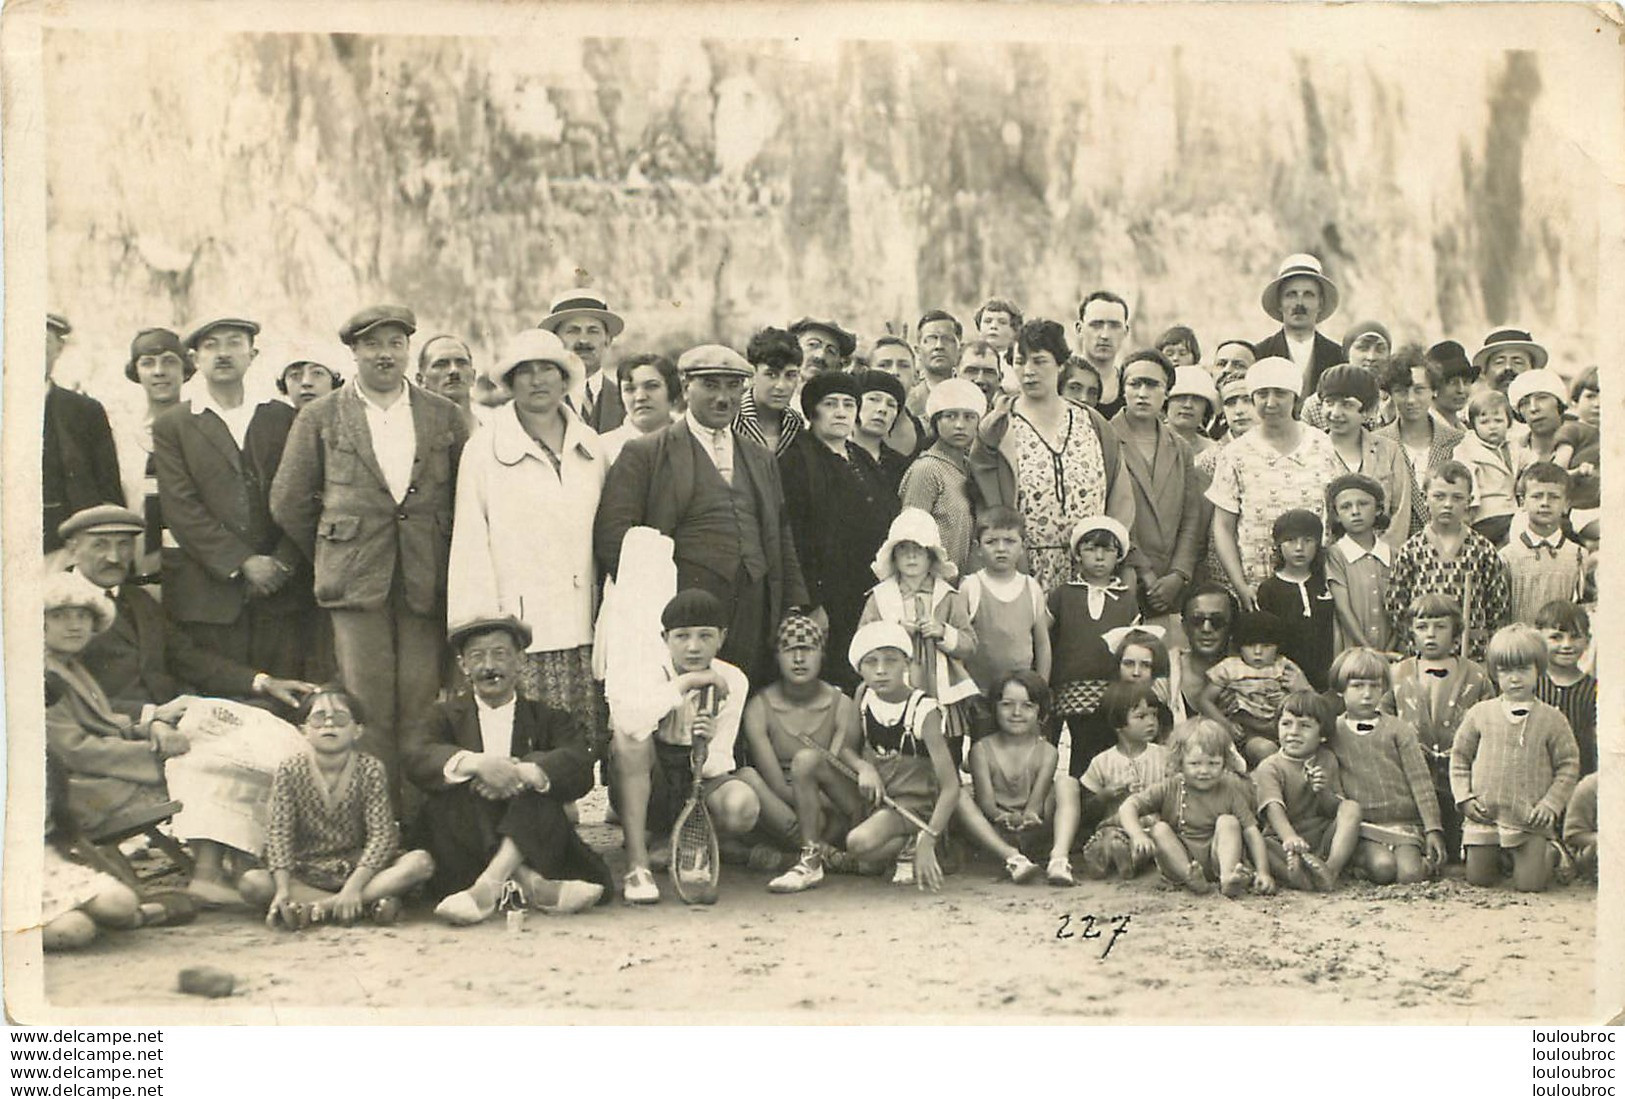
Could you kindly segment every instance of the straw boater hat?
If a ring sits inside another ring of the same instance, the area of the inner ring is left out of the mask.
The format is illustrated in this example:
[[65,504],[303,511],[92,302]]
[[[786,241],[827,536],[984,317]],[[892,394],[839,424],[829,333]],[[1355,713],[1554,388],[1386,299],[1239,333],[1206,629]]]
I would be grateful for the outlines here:
[[1472,365],[1480,371],[1484,369],[1490,356],[1499,351],[1514,350],[1523,350],[1530,355],[1532,368],[1537,370],[1545,367],[1548,361],[1548,354],[1545,348],[1535,342],[1528,331],[1514,328],[1493,330],[1485,337],[1484,344],[1472,357]]
[[554,363],[564,371],[567,390],[572,392],[584,383],[586,375],[585,366],[577,355],[568,349],[558,336],[551,331],[539,328],[523,329],[508,341],[500,355],[487,364],[484,375],[489,382],[505,387],[510,374],[522,363],[533,362]]
[[878,550],[871,567],[877,578],[883,581],[892,577],[896,569],[891,558],[897,545],[903,542],[914,542],[931,552],[936,559],[939,575],[951,583],[957,575],[957,568],[949,558],[943,546],[938,526],[934,518],[922,508],[904,507],[891,524],[885,541]]
[[624,329],[624,320],[611,310],[606,298],[596,291],[584,288],[577,288],[568,291],[553,300],[549,314],[538,323],[537,328],[556,334],[559,327],[569,318],[577,316],[589,316],[601,320],[610,339],[616,338]]
[[1263,309],[1269,316],[1278,321],[1282,320],[1280,301],[1281,290],[1285,282],[1295,277],[1304,276],[1312,277],[1320,284],[1322,291],[1322,306],[1317,322],[1326,319],[1337,311],[1339,296],[1336,285],[1324,275],[1320,261],[1310,254],[1293,254],[1284,260],[1275,279],[1266,286],[1261,297]]

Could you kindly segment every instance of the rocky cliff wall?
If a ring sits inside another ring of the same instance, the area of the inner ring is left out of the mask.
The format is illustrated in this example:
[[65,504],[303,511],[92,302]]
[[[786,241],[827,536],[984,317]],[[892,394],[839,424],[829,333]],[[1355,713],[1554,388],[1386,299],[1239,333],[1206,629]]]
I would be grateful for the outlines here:
[[1467,52],[1442,65],[1427,52],[1385,49],[1332,57],[1282,52],[1237,63],[1180,47],[1098,65],[1074,46],[851,42],[818,51],[786,42],[508,39],[249,34],[202,36],[179,50],[172,36],[52,30],[45,37],[50,299],[79,330],[63,372],[113,391],[130,334],[145,324],[183,325],[220,303],[243,303],[265,322],[267,357],[291,334],[330,334],[356,305],[381,298],[413,304],[426,328],[467,332],[486,354],[514,327],[536,322],[554,293],[581,280],[607,291],[629,319],[621,349],[719,339],[741,346],[755,325],[831,313],[871,338],[939,304],[965,317],[991,292],[1015,298],[1032,314],[1068,317],[1085,291],[1110,285],[1132,302],[1140,339],[1179,321],[1205,339],[1268,334],[1257,293],[1285,252],[1316,251],[1344,292],[1328,332],[1376,316],[1403,338],[1458,338],[1471,349],[1490,323],[1523,321],[1550,342],[1566,367],[1595,356],[1598,171],[1566,135],[1572,79],[1528,52]]

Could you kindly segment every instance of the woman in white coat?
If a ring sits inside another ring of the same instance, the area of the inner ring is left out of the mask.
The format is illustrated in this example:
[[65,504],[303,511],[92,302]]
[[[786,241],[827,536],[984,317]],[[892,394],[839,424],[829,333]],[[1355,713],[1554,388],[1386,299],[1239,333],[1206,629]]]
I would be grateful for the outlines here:
[[531,627],[533,637],[521,675],[521,693],[574,714],[584,722],[594,749],[601,748],[607,733],[607,710],[591,669],[596,577],[592,546],[593,525],[606,470],[598,436],[563,400],[584,380],[584,365],[551,331],[529,328],[513,338],[487,373],[490,380],[504,385],[514,394],[465,445],[459,470],[448,581],[448,624],[453,625],[479,617],[514,615]]

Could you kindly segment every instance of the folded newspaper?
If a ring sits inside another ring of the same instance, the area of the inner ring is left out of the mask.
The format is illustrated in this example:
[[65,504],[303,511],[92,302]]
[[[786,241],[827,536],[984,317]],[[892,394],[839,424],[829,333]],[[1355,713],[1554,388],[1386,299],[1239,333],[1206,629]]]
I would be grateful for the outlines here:
[[191,705],[177,727],[189,739],[190,751],[165,762],[166,778],[171,797],[185,806],[174,818],[174,830],[181,838],[213,840],[258,855],[263,849],[272,777],[281,761],[308,748],[297,728],[264,710],[246,704],[218,699],[201,699]]

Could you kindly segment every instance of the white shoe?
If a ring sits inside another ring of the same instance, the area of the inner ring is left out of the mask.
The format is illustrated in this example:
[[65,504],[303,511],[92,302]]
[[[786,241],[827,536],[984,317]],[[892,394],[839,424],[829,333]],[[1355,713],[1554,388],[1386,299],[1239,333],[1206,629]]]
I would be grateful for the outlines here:
[[634,869],[626,875],[623,885],[623,897],[629,904],[650,904],[659,903],[660,893],[652,874],[647,867]]
[[1006,860],[1005,865],[1008,874],[1016,884],[1024,884],[1030,881],[1040,873],[1040,868],[1023,854],[1018,852]]
[[550,915],[562,915],[573,914],[585,911],[596,905],[602,897],[605,888],[600,884],[576,880],[564,880],[559,882],[559,900],[553,905],[535,905],[537,910]]
[[771,880],[767,887],[771,893],[797,893],[811,888],[819,884],[825,878],[822,856],[817,848],[804,849],[799,861],[787,871]]
[[454,926],[471,926],[483,922],[495,913],[497,906],[496,901],[482,902],[472,888],[448,895],[437,906],[434,911],[436,917]]

